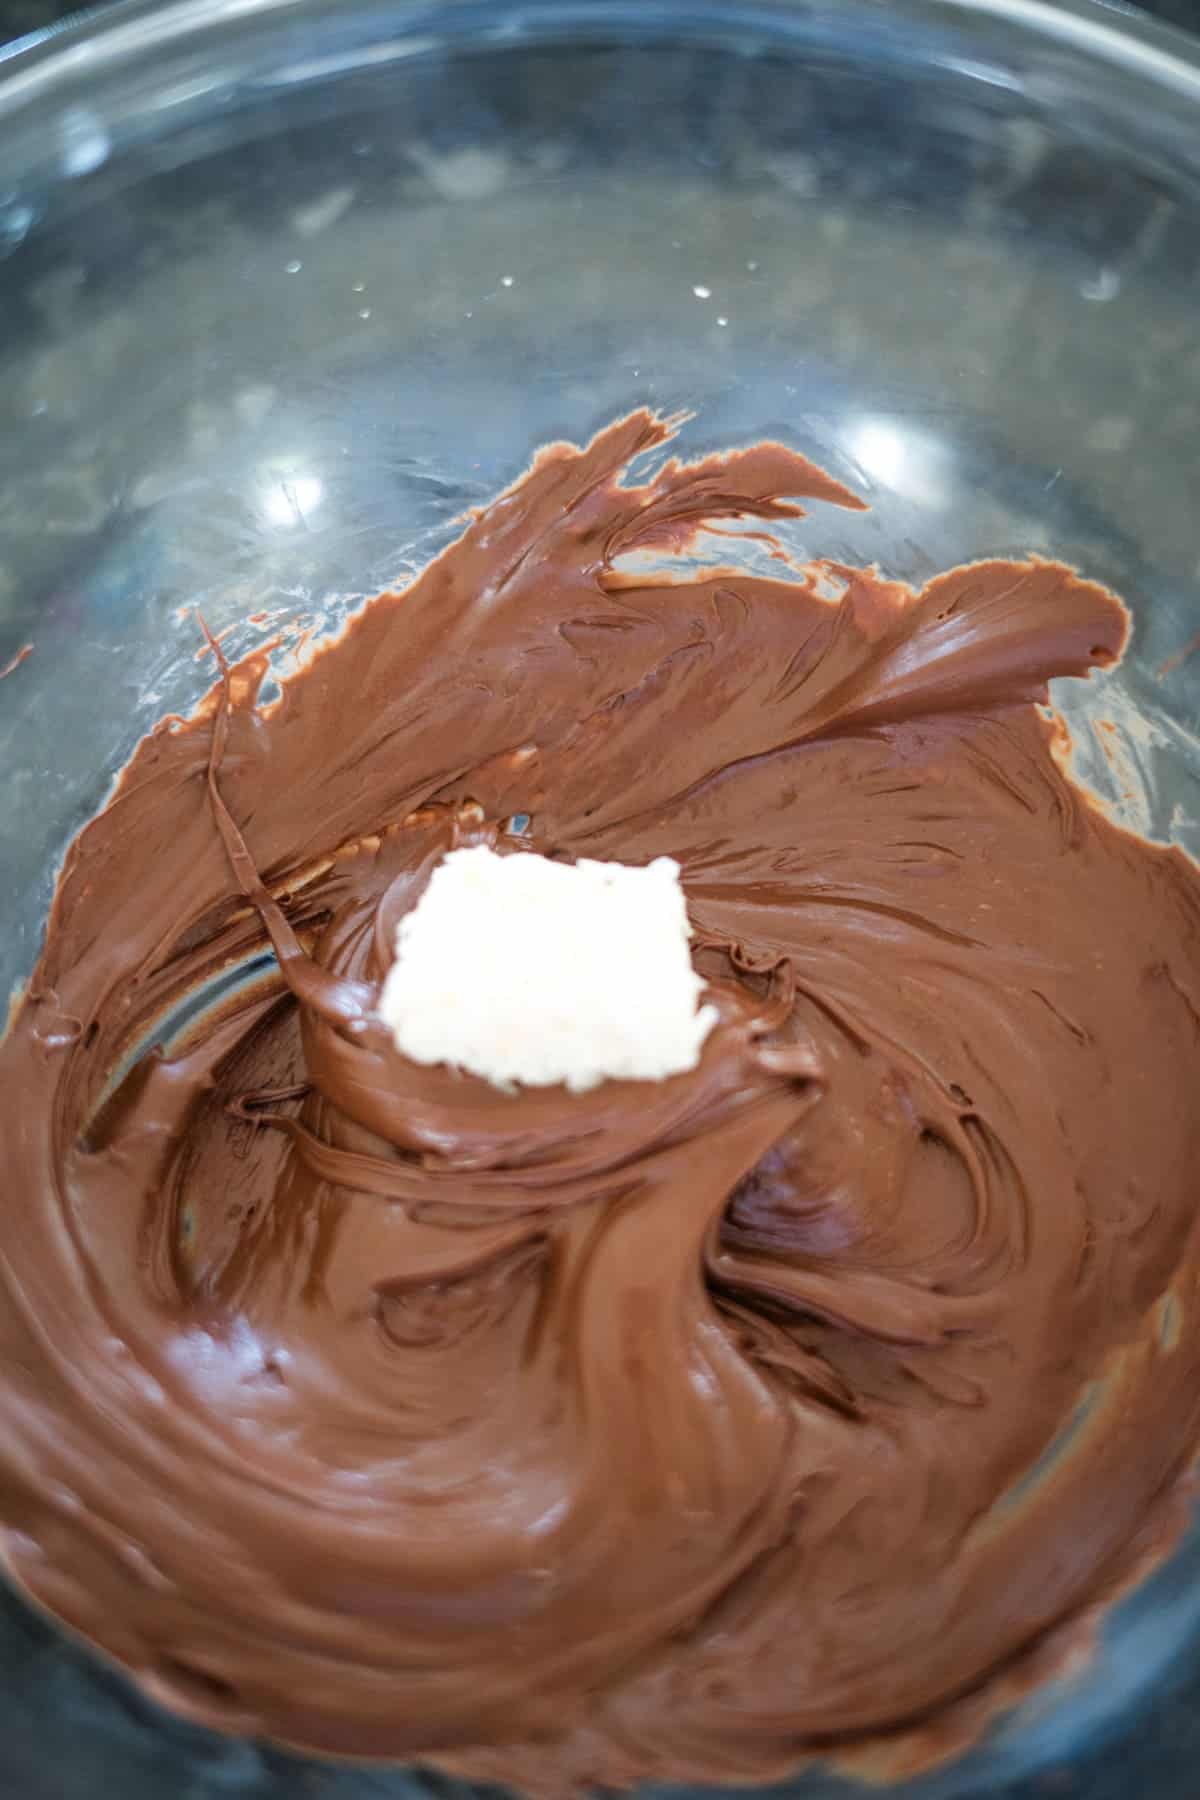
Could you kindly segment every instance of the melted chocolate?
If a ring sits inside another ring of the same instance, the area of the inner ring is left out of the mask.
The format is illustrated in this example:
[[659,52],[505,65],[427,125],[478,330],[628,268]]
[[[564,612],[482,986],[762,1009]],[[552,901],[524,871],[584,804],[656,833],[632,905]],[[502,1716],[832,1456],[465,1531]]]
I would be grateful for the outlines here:
[[[171,1704],[215,1725],[345,1755],[413,1757],[560,1792],[574,1781],[779,1776],[810,1751],[952,1716],[1169,1542],[1199,1428],[1200,878],[1184,857],[1121,832],[1061,772],[1046,683],[1115,661],[1128,625],[1117,599],[1054,562],[981,562],[912,591],[869,572],[827,564],[773,580],[679,564],[702,524],[860,502],[803,458],[769,443],[622,486],[621,471],[671,429],[639,412],[579,449],[555,445],[404,593],[380,596],[265,707],[266,651],[228,668],[194,718],[161,723],[66,856],[40,961],[0,1052],[9,1221],[0,1246],[0,1505],[7,1565],[23,1588]],[[504,1094],[471,1077],[407,1063],[372,1013],[399,918],[449,845],[481,840],[508,852],[681,862],[701,969],[721,1016],[696,1071],[664,1082]],[[272,947],[268,969],[150,1054],[138,1047],[190,992]]]

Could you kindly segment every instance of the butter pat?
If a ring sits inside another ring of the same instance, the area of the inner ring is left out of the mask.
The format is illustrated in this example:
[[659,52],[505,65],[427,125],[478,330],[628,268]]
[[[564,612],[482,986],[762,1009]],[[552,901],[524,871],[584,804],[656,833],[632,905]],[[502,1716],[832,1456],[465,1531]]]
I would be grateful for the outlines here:
[[501,856],[483,846],[450,852],[435,870],[417,906],[399,922],[395,960],[383,984],[378,1011],[402,1052],[417,1063],[454,1065],[502,1087],[563,1085],[579,1093],[607,1079],[658,1080],[695,1067],[717,1016],[714,1006],[698,1004],[704,984],[691,965],[690,931],[677,863],[664,857],[643,868],[588,860],[566,865],[527,851]]

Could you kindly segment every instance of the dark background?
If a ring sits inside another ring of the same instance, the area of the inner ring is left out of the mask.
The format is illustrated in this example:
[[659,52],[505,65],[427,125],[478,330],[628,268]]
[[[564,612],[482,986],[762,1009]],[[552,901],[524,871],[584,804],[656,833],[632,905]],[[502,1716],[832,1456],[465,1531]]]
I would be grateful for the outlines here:
[[[62,0],[0,0],[0,41],[43,28],[81,10],[79,6],[66,3]],[[1165,22],[1200,32],[1200,0],[1142,0],[1141,6],[1128,9],[1145,11]]]

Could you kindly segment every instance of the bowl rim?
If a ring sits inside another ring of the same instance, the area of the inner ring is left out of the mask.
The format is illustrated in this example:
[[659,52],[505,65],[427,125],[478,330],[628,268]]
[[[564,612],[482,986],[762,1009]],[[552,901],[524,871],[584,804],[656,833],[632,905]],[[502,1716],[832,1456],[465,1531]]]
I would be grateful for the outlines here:
[[[797,27],[821,13],[846,17],[852,4],[866,17],[890,18],[893,30],[906,14],[918,22],[969,31],[971,27],[1012,28],[1016,41],[1037,42],[1119,70],[1122,74],[1200,105],[1200,38],[1134,10],[1125,0],[654,0],[641,2],[637,14],[685,15],[689,23],[737,23],[739,14],[765,26]],[[68,15],[64,20],[0,46],[0,124],[29,107],[53,102],[56,91],[135,66],[154,52],[185,48],[243,27],[285,25],[311,11],[336,17],[342,0],[108,0]],[[632,14],[631,0],[490,0],[484,13],[475,0],[368,0],[395,35],[420,35],[426,45],[441,25],[458,27],[474,13],[479,35],[495,40],[536,29],[538,19],[570,11],[581,24],[603,25]]]

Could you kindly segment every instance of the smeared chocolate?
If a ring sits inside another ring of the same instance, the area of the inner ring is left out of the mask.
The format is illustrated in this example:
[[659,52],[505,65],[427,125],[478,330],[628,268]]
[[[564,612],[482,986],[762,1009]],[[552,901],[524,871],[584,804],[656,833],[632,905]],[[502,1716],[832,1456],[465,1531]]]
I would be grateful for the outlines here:
[[[218,1726],[348,1755],[421,1757],[559,1792],[575,1781],[780,1776],[811,1750],[940,1717],[1125,1578],[1169,1532],[1199,1430],[1200,878],[1185,858],[1117,830],[1057,766],[1046,684],[1118,657],[1128,621],[1112,595],[1054,562],[981,562],[912,591],[869,572],[826,564],[789,580],[671,565],[705,522],[796,517],[802,500],[855,508],[855,496],[799,456],[769,443],[622,486],[621,471],[671,427],[639,412],[579,449],[555,445],[404,593],[381,596],[262,708],[265,652],[229,667],[193,719],[164,721],[137,749],[112,800],[69,849],[39,964],[0,1051],[8,1210],[0,1251],[0,1507],[7,1564],[24,1589],[172,1704]],[[640,863],[664,854],[681,862],[701,968],[721,1017],[694,1072],[660,1083],[504,1094],[469,1076],[407,1063],[372,1013],[399,919],[446,848],[464,842]],[[159,1050],[130,1057],[187,994],[270,948],[273,964]]]

